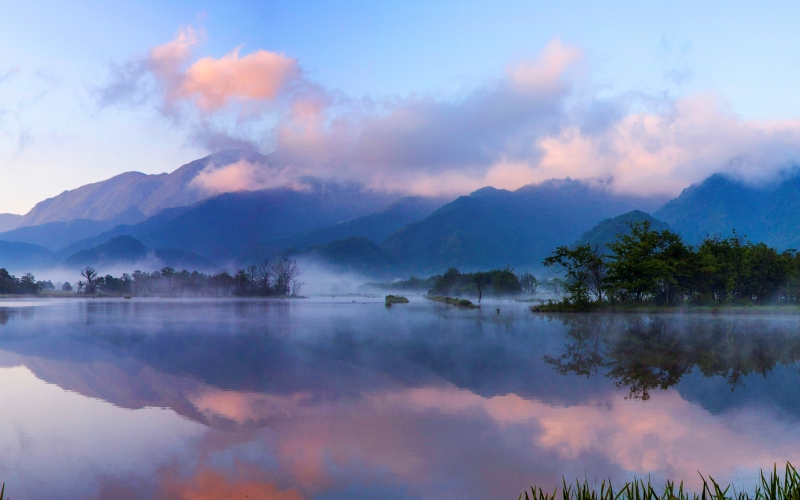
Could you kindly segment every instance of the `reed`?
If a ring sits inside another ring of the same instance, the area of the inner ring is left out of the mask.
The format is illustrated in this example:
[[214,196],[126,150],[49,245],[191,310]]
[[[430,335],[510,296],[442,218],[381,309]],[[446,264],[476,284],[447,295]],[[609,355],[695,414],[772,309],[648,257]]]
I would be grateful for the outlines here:
[[682,481],[679,485],[668,481],[663,488],[656,488],[648,481],[634,479],[632,482],[627,482],[620,489],[615,490],[610,480],[604,480],[598,489],[596,485],[590,485],[589,480],[577,481],[573,484],[568,484],[562,477],[562,487],[557,487],[550,493],[534,486],[520,494],[519,500],[695,500],[800,500],[800,473],[788,462],[782,477],[775,466],[770,474],[766,475],[761,470],[759,483],[752,492],[737,492],[728,485],[724,488],[711,477],[707,478],[701,474],[703,485],[701,493],[687,491]]

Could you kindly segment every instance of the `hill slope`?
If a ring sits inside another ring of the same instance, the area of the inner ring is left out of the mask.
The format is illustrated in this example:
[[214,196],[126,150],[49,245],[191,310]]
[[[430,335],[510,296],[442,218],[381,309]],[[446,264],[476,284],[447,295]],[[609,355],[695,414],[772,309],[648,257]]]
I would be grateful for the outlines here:
[[225,150],[191,162],[168,174],[149,175],[138,172],[127,172],[103,181],[82,186],[37,203],[21,220],[20,226],[28,226],[75,219],[110,220],[133,207],[139,210],[146,216],[151,216],[166,208],[192,204],[215,195],[191,184],[196,176],[204,170],[213,170],[242,161],[268,169],[272,167],[269,157],[252,151],[240,150]]
[[15,214],[6,213],[2,213],[0,216],[0,232],[10,231],[17,228],[22,221],[23,216]]
[[638,208],[648,210],[662,203],[660,199],[619,196],[586,183],[567,179],[549,181],[536,185],[529,185],[512,192],[490,188],[483,188],[467,196],[463,196],[444,206],[422,221],[407,226],[391,235],[382,245],[405,269],[414,272],[439,272],[454,266],[466,271],[507,265],[535,267],[557,246],[571,243],[602,219]]
[[716,234],[727,236],[735,229],[740,235],[747,235],[754,240],[762,240],[768,237],[764,221],[764,214],[772,194],[770,190],[752,187],[721,174],[714,174],[699,184],[688,187],[676,198],[670,201],[660,209],[653,213],[654,217],[665,222],[689,243],[699,243],[705,236]]
[[580,245],[584,244],[597,245],[605,249],[606,245],[616,240],[618,234],[630,234],[630,229],[629,223],[635,222],[648,221],[651,223],[651,229],[657,231],[669,230],[669,224],[656,219],[644,212],[635,210],[616,217],[603,220],[590,230],[584,233],[574,245]]
[[54,262],[54,256],[50,251],[43,247],[27,243],[0,241],[0,268],[5,268],[10,271],[20,273],[29,272],[49,266]]
[[288,242],[288,246],[299,249],[304,249],[311,246],[323,245],[338,240],[343,240],[350,237],[363,237],[378,243],[385,240],[389,235],[407,225],[425,218],[448,201],[442,198],[431,198],[419,196],[403,198],[375,213],[345,221],[335,225],[315,229],[303,235],[293,238]]
[[79,219],[46,223],[34,226],[25,226],[6,232],[0,233],[0,240],[29,243],[43,246],[51,250],[55,251],[79,241],[99,234],[121,224],[136,224],[145,218],[141,211],[134,207],[129,207],[126,211],[119,214],[110,220],[101,220]]

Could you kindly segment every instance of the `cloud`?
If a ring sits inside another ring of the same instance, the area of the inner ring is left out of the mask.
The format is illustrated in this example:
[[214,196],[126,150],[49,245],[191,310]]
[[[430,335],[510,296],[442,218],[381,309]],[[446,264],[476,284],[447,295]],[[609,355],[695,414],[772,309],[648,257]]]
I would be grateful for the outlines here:
[[176,113],[176,106],[189,105],[184,111],[199,111],[203,114],[214,113],[233,104],[243,105],[273,101],[286,86],[302,77],[297,61],[282,54],[261,50],[241,56],[242,46],[219,58],[207,56],[191,62],[197,47],[205,38],[205,33],[189,25],[181,29],[173,40],[151,49],[146,57],[132,60],[120,66],[113,66],[110,80],[97,89],[97,100],[101,105],[106,106],[132,100],[141,102],[143,97],[156,101],[157,105],[165,112]]
[[235,163],[219,167],[211,165],[202,170],[190,183],[191,186],[211,194],[252,190],[257,190],[275,187],[290,187],[296,190],[303,190],[307,187],[297,176],[295,171],[283,168],[248,162],[246,159]]
[[203,470],[187,481],[182,481],[170,476],[165,478],[162,497],[171,499],[192,500],[209,500],[246,498],[256,500],[303,500],[302,496],[295,490],[281,490],[276,483],[268,482],[240,480],[229,481],[223,476],[211,470]]
[[[193,58],[205,34],[191,27],[181,30],[174,40],[152,49],[146,58],[113,68],[111,81],[99,91],[98,102],[105,105],[122,100],[152,102],[160,112],[187,130],[187,139],[211,150],[234,146],[279,152],[285,166],[279,174],[283,183],[306,176],[361,183],[376,189],[416,194],[463,194],[486,185],[510,189],[552,178],[600,179],[612,191],[628,194],[670,195],[721,170],[753,182],[764,182],[800,159],[800,121],[758,121],[741,119],[713,94],[674,98],[636,94],[600,97],[590,84],[581,50],[555,39],[544,48],[538,58],[510,65],[502,76],[449,98],[418,94],[372,99],[353,99],[308,81],[297,59],[262,49],[243,56],[239,47],[220,58]],[[213,190],[225,185],[254,189],[270,184],[243,165],[224,172],[204,173],[197,183]],[[150,93],[141,90],[150,82]]]

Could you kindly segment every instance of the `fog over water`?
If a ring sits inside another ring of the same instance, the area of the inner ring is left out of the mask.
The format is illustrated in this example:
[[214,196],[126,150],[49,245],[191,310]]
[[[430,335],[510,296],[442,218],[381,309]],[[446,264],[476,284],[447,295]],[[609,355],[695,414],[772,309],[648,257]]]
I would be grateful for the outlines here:
[[562,477],[628,480],[635,474],[682,480],[696,488],[699,470],[741,488],[753,483],[758,470],[789,460],[800,463],[799,316],[741,315],[534,315],[521,303],[487,300],[479,311],[458,310],[413,296],[410,304],[384,307],[382,299],[356,297],[283,300],[90,299],[0,301],[0,477],[14,498],[260,498],[264,499],[417,498],[513,498],[533,482],[551,490]]

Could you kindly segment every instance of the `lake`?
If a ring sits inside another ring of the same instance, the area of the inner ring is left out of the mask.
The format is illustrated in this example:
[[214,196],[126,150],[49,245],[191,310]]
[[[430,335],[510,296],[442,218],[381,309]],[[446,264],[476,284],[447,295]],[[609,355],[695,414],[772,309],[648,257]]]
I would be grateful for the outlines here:
[[697,470],[743,489],[754,484],[759,469],[791,461],[800,464],[800,316],[700,314],[536,315],[519,302],[486,302],[480,311],[459,310],[416,297],[408,304],[385,308],[382,299],[336,297],[299,300],[184,300],[178,299],[0,300],[0,476],[12,498],[315,499],[516,499],[521,490],[535,483],[551,491],[562,478],[611,478],[618,483],[638,476],[682,480],[695,489],[700,481]]

